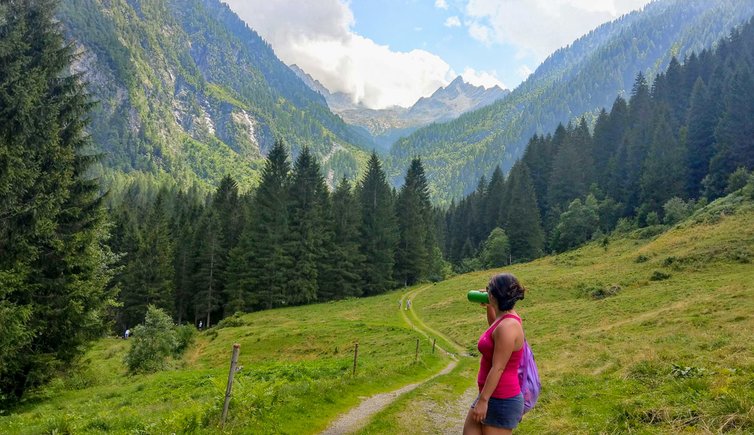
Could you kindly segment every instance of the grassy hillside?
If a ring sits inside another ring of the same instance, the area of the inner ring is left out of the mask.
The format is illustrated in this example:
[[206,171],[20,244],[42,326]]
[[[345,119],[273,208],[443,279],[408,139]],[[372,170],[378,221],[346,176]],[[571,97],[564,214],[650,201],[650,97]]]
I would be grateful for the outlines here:
[[[237,373],[230,416],[225,428],[227,433],[315,433],[324,429],[329,421],[360,401],[360,397],[397,388],[407,383],[427,377],[447,364],[438,356],[431,355],[426,340],[422,342],[419,363],[414,363],[417,333],[411,331],[401,317],[397,307],[398,295],[394,293],[378,297],[263,312],[241,317],[244,325],[205,332],[173,369],[150,375],[128,376],[122,363],[128,343],[114,338],[101,340],[86,356],[78,371],[29,396],[21,406],[0,417],[0,434],[75,433],[217,433],[232,343],[241,344],[240,364],[243,368]],[[357,374],[351,377],[353,345],[357,340],[360,344]]]
[[[542,400],[521,426],[521,433],[703,433],[714,432],[753,433],[754,424],[754,326],[754,205],[739,197],[725,197],[702,210],[686,222],[656,237],[652,229],[637,231],[620,240],[612,240],[606,249],[596,243],[569,253],[509,268],[528,287],[528,295],[519,305],[529,341],[533,347],[543,381]],[[418,293],[413,301],[416,312],[427,324],[475,353],[476,340],[484,328],[482,308],[462,301],[468,289],[483,288],[494,270],[460,276]],[[467,363],[452,374],[436,380],[385,410],[363,433],[420,433],[422,427],[439,427],[429,408],[456,401],[475,381],[477,359]],[[613,287],[617,293],[607,297]]]
[[[714,202],[683,223],[663,233],[661,228],[650,228],[612,237],[607,247],[595,243],[575,251],[510,268],[529,289],[519,308],[539,365],[544,387],[539,405],[523,422],[520,433],[640,433],[715,432],[752,433],[754,422],[754,296],[754,202],[733,195]],[[21,406],[0,416],[0,433],[217,433],[231,343],[241,343],[241,370],[238,375],[226,433],[318,433],[336,416],[375,392],[389,391],[438,371],[448,361],[431,353],[424,337],[419,364],[413,362],[417,333],[409,329],[397,307],[399,292],[376,297],[262,312],[243,316],[240,325],[205,332],[173,369],[147,376],[127,376],[122,361],[128,342],[116,339],[102,339],[86,356],[79,369],[43,389],[32,392]],[[361,433],[446,433],[457,430],[472,397],[478,360],[474,355],[462,358],[456,369],[407,394],[381,413]],[[414,311],[407,316],[419,327],[433,331],[439,344],[455,352],[464,348],[475,355],[475,342],[483,327],[483,310],[465,301],[466,290],[483,287],[495,270],[462,275],[438,284],[409,289]],[[361,343],[357,377],[350,376],[353,342]]]

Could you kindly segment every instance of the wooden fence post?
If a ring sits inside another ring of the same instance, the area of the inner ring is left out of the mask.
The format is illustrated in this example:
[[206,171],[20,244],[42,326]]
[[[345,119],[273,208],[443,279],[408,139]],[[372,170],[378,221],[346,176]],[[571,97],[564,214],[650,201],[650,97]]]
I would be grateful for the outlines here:
[[236,370],[237,363],[240,350],[240,344],[234,344],[233,347],[227,386],[226,389],[225,398],[221,421],[221,425],[224,427],[225,422],[229,406],[231,395],[234,377]]
[[437,338],[433,338],[432,353],[433,354],[435,353],[436,339]]
[[420,339],[417,338],[416,343],[416,347],[415,362],[418,362],[419,346]]
[[357,343],[359,342],[355,343],[354,352],[353,368],[352,372],[352,376],[355,376],[356,371],[357,367],[358,350],[359,344]]

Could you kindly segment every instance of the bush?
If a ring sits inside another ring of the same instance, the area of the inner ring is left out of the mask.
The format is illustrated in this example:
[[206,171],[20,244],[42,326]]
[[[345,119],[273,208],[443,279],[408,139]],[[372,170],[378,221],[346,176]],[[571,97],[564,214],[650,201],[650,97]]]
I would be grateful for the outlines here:
[[625,234],[635,230],[638,227],[634,219],[628,218],[620,218],[617,223],[615,228],[615,232],[620,234],[621,233]]
[[654,271],[651,277],[650,278],[651,281],[660,281],[670,279],[671,275],[661,271]]
[[745,198],[746,197],[754,200],[754,173],[752,173],[749,177],[748,181],[742,192],[743,192]]
[[674,197],[667,201],[663,206],[664,212],[664,223],[671,225],[681,221],[689,217],[692,212],[692,204],[687,203],[680,198]]
[[741,189],[746,186],[750,176],[745,167],[740,167],[730,175],[728,179],[725,193],[729,194]]
[[170,316],[160,309],[150,305],[148,308],[144,323],[135,327],[130,349],[124,359],[130,373],[149,373],[164,369],[166,358],[173,355],[178,344],[177,335]]
[[504,230],[500,228],[494,228],[490,233],[487,239],[484,243],[480,257],[480,262],[482,266],[489,269],[490,268],[500,267],[509,263],[510,249],[509,240]]
[[660,225],[660,220],[658,215],[656,212],[652,211],[653,212],[649,212],[646,216],[646,225],[649,226],[653,226]]
[[598,300],[617,295],[622,289],[619,285],[613,285],[608,287],[600,288],[591,291],[590,295],[592,299]]
[[176,337],[176,345],[173,351],[173,356],[177,358],[181,356],[193,343],[196,335],[196,329],[193,325],[189,324],[186,324],[175,327]]
[[236,327],[245,326],[246,322],[242,318],[243,313],[237,312],[230,316],[225,318],[220,321],[215,327],[217,329],[221,329],[231,327]]

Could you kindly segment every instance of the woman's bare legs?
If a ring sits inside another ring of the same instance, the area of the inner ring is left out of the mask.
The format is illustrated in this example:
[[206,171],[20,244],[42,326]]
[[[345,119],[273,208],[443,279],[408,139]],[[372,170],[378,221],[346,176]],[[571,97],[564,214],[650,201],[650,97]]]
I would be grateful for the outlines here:
[[483,424],[476,422],[472,419],[471,412],[473,408],[468,411],[464,425],[463,431],[463,435],[483,435]]
[[483,425],[482,428],[482,434],[485,435],[511,435],[512,433],[512,429],[509,429],[499,428],[491,426]]

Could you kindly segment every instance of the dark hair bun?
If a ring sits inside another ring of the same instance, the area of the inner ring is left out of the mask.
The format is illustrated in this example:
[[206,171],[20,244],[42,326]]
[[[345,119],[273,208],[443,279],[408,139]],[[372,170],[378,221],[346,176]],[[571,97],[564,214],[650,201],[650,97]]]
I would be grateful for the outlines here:
[[520,283],[516,277],[509,273],[504,273],[493,276],[488,285],[488,291],[496,298],[500,311],[507,311],[512,309],[517,301],[524,299],[526,290]]

